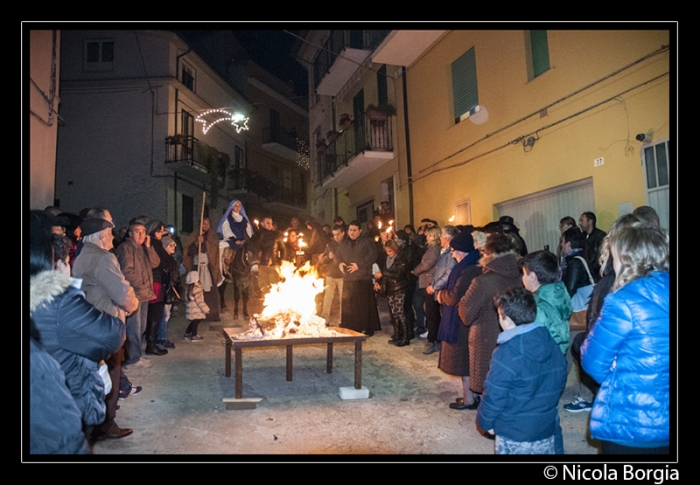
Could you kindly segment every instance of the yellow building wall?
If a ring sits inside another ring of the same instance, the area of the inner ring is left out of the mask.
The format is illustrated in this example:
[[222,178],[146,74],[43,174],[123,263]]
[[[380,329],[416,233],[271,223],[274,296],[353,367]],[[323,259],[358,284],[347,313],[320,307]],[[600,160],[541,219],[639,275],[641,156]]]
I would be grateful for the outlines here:
[[[640,155],[641,143],[635,140],[636,134],[653,132],[654,142],[669,137],[669,50],[653,54],[669,44],[669,31],[548,31],[550,70],[528,82],[524,31],[453,31],[444,37],[408,70],[408,97],[413,171],[415,220],[430,216],[443,225],[454,212],[454,202],[470,197],[473,224],[482,225],[495,219],[494,204],[578,180],[592,177],[598,226],[606,231],[618,215],[618,205],[631,202],[634,207],[645,204],[644,175]],[[454,124],[451,63],[475,45],[479,101],[488,111],[488,120],[479,126],[467,120]],[[516,139],[531,137],[537,140],[528,152]],[[603,166],[594,167],[593,160],[604,157]],[[633,66],[618,73],[619,69],[636,62]],[[546,107],[546,116],[538,113]]]

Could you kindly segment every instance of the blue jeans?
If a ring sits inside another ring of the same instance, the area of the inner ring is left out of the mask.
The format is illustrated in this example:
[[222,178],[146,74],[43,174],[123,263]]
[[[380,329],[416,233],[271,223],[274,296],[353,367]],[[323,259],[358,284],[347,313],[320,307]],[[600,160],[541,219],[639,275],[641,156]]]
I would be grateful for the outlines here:
[[160,340],[168,340],[168,323],[170,316],[170,311],[173,304],[166,304],[164,308],[163,315],[159,324],[158,334],[157,339]]
[[146,329],[148,309],[148,302],[139,302],[139,308],[133,314],[126,318],[126,341],[125,345],[126,351],[126,359],[123,365],[132,365],[139,361],[142,355],[141,340]]

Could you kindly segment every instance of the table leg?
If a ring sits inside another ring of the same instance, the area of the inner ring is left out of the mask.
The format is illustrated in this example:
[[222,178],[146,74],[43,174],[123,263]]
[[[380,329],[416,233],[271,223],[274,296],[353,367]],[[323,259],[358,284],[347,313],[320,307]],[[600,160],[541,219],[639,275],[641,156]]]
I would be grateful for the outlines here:
[[292,345],[287,345],[286,348],[287,348],[286,353],[286,380],[288,381],[292,381],[292,372],[293,362]]
[[226,337],[225,350],[225,377],[230,378],[231,374],[231,340],[227,338]]
[[235,395],[236,399],[242,399],[242,386],[243,388],[242,380],[242,349],[239,347],[235,347]]
[[330,374],[331,372],[332,374],[333,354],[333,343],[327,343],[327,367],[326,372]]
[[362,341],[358,339],[355,343],[355,389],[361,389],[362,385],[361,386],[362,374]]

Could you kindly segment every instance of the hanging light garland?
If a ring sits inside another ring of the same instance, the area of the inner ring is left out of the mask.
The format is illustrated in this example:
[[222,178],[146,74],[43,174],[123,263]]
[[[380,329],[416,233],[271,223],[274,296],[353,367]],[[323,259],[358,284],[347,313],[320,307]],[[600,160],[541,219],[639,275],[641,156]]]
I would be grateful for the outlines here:
[[[203,133],[206,134],[208,130],[216,124],[222,121],[231,121],[231,123],[235,128],[237,133],[248,130],[247,124],[249,120],[249,118],[241,114],[233,114],[224,109],[210,109],[197,116],[196,121],[203,124]],[[212,113],[222,114],[223,116],[209,123],[204,117]]]

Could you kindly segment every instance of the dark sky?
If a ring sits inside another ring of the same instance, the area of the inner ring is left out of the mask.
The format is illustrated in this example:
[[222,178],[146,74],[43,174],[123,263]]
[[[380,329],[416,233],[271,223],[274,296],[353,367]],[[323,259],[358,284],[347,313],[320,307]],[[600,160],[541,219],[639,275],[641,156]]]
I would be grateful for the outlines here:
[[[234,30],[233,32],[254,61],[284,81],[292,81],[296,94],[303,95],[308,94],[308,75],[306,69],[295,59],[291,53],[298,39],[294,36],[281,30]],[[292,33],[299,35],[300,31],[288,30]]]

